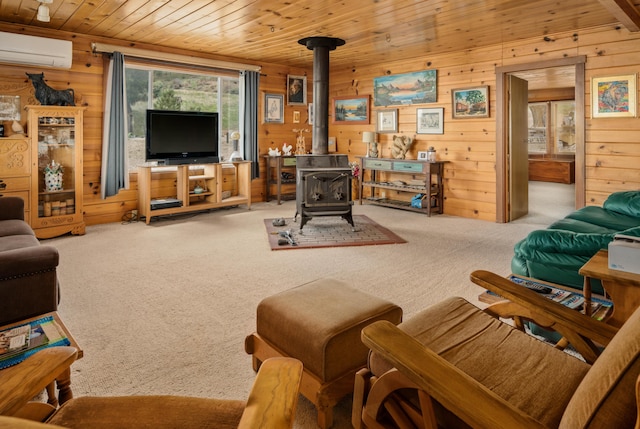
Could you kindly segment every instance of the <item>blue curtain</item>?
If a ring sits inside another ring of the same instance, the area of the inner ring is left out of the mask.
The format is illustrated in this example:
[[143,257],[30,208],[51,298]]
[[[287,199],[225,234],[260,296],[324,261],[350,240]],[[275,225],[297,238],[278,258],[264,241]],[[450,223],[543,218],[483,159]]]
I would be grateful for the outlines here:
[[113,52],[110,61],[108,71],[104,113],[101,182],[101,195],[103,199],[117,194],[120,189],[125,189],[129,187],[127,163],[126,134],[126,107],[124,67],[124,56],[119,52]]
[[245,98],[244,103],[244,149],[245,159],[252,162],[252,179],[259,178],[259,158],[258,135],[258,111],[259,99],[258,97],[260,72],[244,71],[240,73],[244,81],[244,94]]

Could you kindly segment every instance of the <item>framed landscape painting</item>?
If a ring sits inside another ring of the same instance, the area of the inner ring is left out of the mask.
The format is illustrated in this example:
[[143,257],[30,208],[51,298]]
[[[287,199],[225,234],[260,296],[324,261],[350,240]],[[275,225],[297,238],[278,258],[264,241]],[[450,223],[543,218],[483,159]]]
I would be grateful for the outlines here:
[[469,118],[484,118],[489,117],[489,90],[488,85],[468,88],[452,90],[452,116],[454,119]]
[[365,96],[359,96],[337,97],[333,98],[333,106],[332,111],[333,123],[338,124],[370,124],[370,95]]
[[408,105],[426,103],[433,103],[437,101],[437,72],[435,69],[408,73],[378,77],[374,79],[374,106]]
[[592,118],[618,117],[636,117],[637,111],[636,84],[637,76],[634,72],[633,74],[625,75],[592,78]]

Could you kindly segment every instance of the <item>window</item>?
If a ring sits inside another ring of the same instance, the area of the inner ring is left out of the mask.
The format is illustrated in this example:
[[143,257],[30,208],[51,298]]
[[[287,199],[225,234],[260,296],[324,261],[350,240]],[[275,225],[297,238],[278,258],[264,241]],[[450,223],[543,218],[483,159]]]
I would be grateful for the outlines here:
[[568,101],[557,101],[529,103],[528,116],[528,133],[529,154],[550,155],[575,154],[575,100]]
[[228,159],[234,149],[230,136],[232,132],[239,131],[239,121],[241,105],[239,94],[239,78],[234,76],[186,72],[134,64],[127,64],[125,69],[128,122],[128,153],[130,170],[134,170],[145,161],[146,109],[218,112],[220,120],[219,153],[222,160]]

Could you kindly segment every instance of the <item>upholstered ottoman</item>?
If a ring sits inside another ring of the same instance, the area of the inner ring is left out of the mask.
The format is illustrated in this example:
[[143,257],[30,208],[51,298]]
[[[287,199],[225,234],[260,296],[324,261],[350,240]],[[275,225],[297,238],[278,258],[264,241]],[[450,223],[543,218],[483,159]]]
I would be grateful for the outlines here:
[[393,303],[367,294],[336,280],[330,279],[320,279],[266,298],[260,302],[257,308],[257,328],[255,333],[248,336],[245,341],[245,351],[252,355],[254,371],[258,369],[262,361],[276,356],[294,357],[303,362],[304,368],[301,393],[316,406],[318,413],[318,423],[321,428],[327,428],[332,425],[334,405],[342,398],[353,391],[355,372],[366,366],[368,350],[361,342],[360,335],[362,328],[376,320],[387,320],[395,324],[401,323],[402,309]]

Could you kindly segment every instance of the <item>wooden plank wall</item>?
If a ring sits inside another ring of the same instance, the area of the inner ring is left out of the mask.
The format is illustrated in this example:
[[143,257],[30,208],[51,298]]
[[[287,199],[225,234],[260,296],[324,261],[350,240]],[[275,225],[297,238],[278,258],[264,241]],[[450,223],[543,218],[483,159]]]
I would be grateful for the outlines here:
[[[438,76],[438,95],[436,103],[399,107],[399,134],[414,136],[416,140],[407,157],[416,158],[417,152],[435,146],[439,160],[448,161],[445,171],[445,214],[496,221],[495,67],[586,54],[586,200],[588,204],[601,204],[609,193],[620,190],[640,189],[640,145],[638,141],[640,122],[639,118],[603,119],[590,117],[590,77],[640,72],[640,36],[614,27],[602,27],[576,33],[549,35],[544,39],[530,39],[514,43],[436,55],[425,53],[425,57],[356,69],[330,70],[330,97],[373,94],[373,77],[436,68]],[[74,44],[74,64],[71,70],[43,69],[50,85],[57,88],[72,87],[87,109],[85,113],[84,181],[85,219],[87,225],[120,221],[126,212],[137,207],[137,180],[132,175],[132,188],[106,200],[100,199],[99,190],[103,106],[103,59],[90,53],[92,38],[70,33],[51,34],[51,30],[0,23],[0,30],[72,40]],[[283,94],[285,98],[285,124],[261,124],[259,137],[260,155],[267,154],[269,148],[282,147],[283,143],[296,144],[294,129],[309,128],[306,106],[286,106],[286,78],[288,74],[308,75],[308,102],[312,101],[312,53],[309,51],[309,70],[304,70],[273,64],[262,64],[261,93]],[[451,89],[490,85],[490,118],[452,120],[451,115]],[[352,161],[366,152],[361,135],[363,131],[375,131],[375,119],[368,125],[333,125],[330,120],[329,135],[336,137],[338,152],[347,153]],[[416,107],[445,107],[444,135],[416,135]],[[30,86],[24,72],[42,72],[42,68],[3,65],[0,69],[0,84]],[[264,200],[264,161],[261,161],[261,178],[252,182],[253,201]],[[388,156],[392,134],[378,134],[383,156]],[[301,123],[293,124],[293,111],[300,111]],[[307,149],[311,150],[311,131],[306,136]],[[106,43],[118,44],[111,40],[99,40]],[[259,107],[262,120],[262,99]]]
[[[583,55],[587,57],[585,68],[585,197],[586,205],[601,205],[613,191],[640,190],[640,118],[592,118],[591,81],[592,77],[610,76],[640,72],[640,34],[630,32],[619,26],[605,26],[577,32],[573,32],[551,35],[543,40],[527,40],[505,46],[503,51],[504,65]],[[638,86],[635,99],[639,101],[638,95]]]
[[[364,155],[366,150],[361,137],[362,131],[376,131],[376,111],[380,109],[398,109],[399,126],[397,135],[406,135],[414,138],[414,142],[407,155],[407,159],[417,159],[417,151],[426,151],[430,145],[436,149],[437,159],[447,161],[444,174],[445,182],[445,214],[495,221],[495,102],[495,75],[494,70],[501,55],[501,46],[495,46],[467,52],[458,52],[435,56],[426,55],[421,58],[409,61],[377,65],[366,68],[337,71],[332,70],[331,81],[331,97],[373,94],[373,78],[377,77],[431,69],[437,70],[437,102],[419,105],[376,107],[372,107],[371,123],[367,125],[331,125],[329,134],[336,137],[338,152],[346,152],[352,157]],[[489,84],[490,117],[452,120],[451,90]],[[444,107],[444,134],[416,134],[416,109],[426,107]],[[383,157],[390,157],[390,148],[394,134],[378,133],[379,151]]]
[[[436,149],[438,159],[448,161],[445,168],[445,195],[444,212],[451,215],[496,221],[496,163],[495,67],[583,55],[587,56],[585,85],[586,99],[586,159],[586,204],[600,205],[610,193],[622,190],[640,189],[640,118],[591,119],[590,80],[595,76],[636,73],[640,70],[640,36],[612,26],[591,29],[587,31],[550,35],[545,38],[523,40],[519,42],[439,55],[429,55],[409,61],[380,64],[366,68],[331,71],[331,97],[373,94],[373,78],[381,76],[436,68],[438,79],[437,103],[408,106],[388,106],[399,109],[399,133],[415,137],[415,143],[406,157],[416,159],[418,151],[425,151],[430,145]],[[490,85],[490,118],[452,120],[451,90],[478,85]],[[329,134],[337,137],[338,151],[348,153],[352,161],[366,152],[361,136],[362,131],[375,131],[375,108],[373,107],[372,122],[368,125],[330,125]],[[420,107],[444,107],[444,135],[416,134],[416,110]],[[388,156],[392,134],[378,134],[383,156]]]

